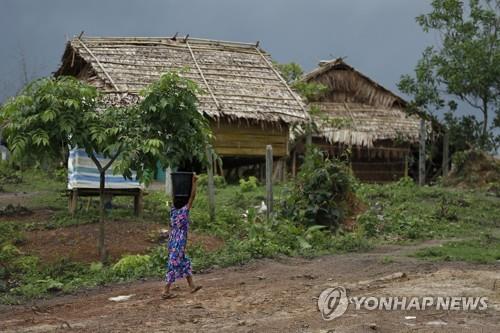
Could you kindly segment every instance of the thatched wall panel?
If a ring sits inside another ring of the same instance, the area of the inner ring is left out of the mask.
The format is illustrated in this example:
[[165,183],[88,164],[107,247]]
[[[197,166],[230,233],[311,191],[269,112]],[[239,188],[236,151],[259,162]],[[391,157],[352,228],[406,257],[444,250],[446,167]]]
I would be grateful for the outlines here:
[[[320,131],[317,135],[324,138],[331,143],[341,143],[349,145],[356,145],[369,147],[373,147],[376,141],[388,139],[410,142],[417,142],[419,135],[419,119],[414,116],[409,116],[399,109],[393,108],[374,107],[369,105],[354,103],[314,103],[321,111],[320,115],[314,117],[317,123]],[[332,126],[332,122],[340,120],[338,127]]]

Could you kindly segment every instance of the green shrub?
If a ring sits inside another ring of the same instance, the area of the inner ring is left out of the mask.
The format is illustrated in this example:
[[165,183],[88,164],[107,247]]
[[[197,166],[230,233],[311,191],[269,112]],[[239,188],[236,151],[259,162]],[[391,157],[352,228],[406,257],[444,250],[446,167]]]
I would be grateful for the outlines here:
[[[223,176],[215,175],[214,176],[214,186],[217,188],[225,188],[227,184],[225,179]],[[197,185],[203,188],[207,186],[208,184],[208,175],[206,174],[202,174],[198,175]]]
[[281,213],[283,217],[295,222],[307,225],[327,225],[332,229],[336,229],[346,213],[347,200],[352,191],[353,178],[350,173],[349,168],[342,162],[338,160],[325,157],[316,147],[309,147],[303,164],[297,177],[288,192],[286,198],[282,204]]
[[22,238],[21,228],[19,224],[12,222],[3,222],[1,223],[0,224],[0,245],[7,243],[15,243]]
[[4,222],[0,224],[0,279],[5,281],[15,279],[17,275],[22,274],[27,269],[25,260],[22,253],[15,245],[16,244],[21,242],[23,238],[19,224]]
[[151,271],[152,267],[152,261],[150,255],[126,255],[121,258],[117,263],[113,265],[112,270],[118,277],[126,279],[136,277],[142,277],[147,275]]
[[60,182],[67,182],[68,178],[68,170],[65,168],[58,168],[53,172],[56,180]]
[[11,293],[18,295],[30,298],[38,297],[43,294],[50,292],[54,292],[63,290],[64,284],[61,282],[51,278],[44,279],[39,279],[12,289]]
[[7,161],[1,161],[0,159],[0,184],[18,184],[22,182],[22,176],[20,171],[14,169],[11,164]]
[[101,262],[92,262],[89,268],[90,272],[98,272],[102,271],[104,266],[103,265]]
[[241,179],[239,181],[240,190],[243,192],[250,192],[255,191],[258,187],[258,181],[256,177],[252,176],[249,176],[247,180]]

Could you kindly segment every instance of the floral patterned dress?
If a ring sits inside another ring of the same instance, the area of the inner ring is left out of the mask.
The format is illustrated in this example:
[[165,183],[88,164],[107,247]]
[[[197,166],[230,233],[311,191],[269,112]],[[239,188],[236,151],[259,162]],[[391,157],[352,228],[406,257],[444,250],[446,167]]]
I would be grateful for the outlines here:
[[192,275],[191,260],[185,253],[185,249],[187,241],[187,237],[189,226],[189,210],[187,205],[179,209],[172,207],[170,215],[171,215],[171,227],[170,236],[168,244],[169,256],[167,266],[167,272],[165,277],[166,283],[173,283],[177,279],[187,277]]

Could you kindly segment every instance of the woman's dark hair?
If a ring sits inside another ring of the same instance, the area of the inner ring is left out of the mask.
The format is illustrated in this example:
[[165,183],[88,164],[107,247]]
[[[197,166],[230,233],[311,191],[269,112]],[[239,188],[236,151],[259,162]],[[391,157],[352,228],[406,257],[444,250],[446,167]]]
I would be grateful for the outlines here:
[[188,203],[189,199],[189,197],[185,196],[175,196],[173,200],[173,204],[176,209],[179,209],[183,207]]

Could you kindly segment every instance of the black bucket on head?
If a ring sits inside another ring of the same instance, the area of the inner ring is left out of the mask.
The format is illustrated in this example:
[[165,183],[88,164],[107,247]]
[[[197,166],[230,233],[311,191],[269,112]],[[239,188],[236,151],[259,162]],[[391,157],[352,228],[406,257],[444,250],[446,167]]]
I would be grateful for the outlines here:
[[192,182],[193,172],[171,172],[172,186],[172,192],[174,203],[175,208],[181,208],[187,204],[191,193],[192,187]]

